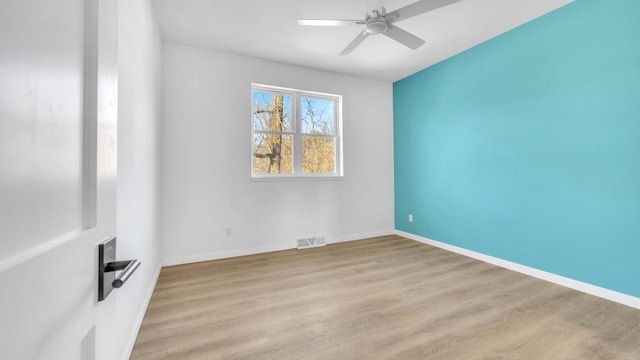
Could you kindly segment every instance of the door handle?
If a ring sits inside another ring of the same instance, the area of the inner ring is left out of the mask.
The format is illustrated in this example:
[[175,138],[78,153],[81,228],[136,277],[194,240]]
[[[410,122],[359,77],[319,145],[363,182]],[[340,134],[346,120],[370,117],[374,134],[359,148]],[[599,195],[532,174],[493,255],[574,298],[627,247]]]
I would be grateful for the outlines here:
[[[140,265],[140,260],[136,260],[116,261],[116,238],[114,237],[99,244],[98,259],[98,301],[102,301],[110,294],[113,289],[122,287]],[[116,278],[116,271],[122,271]]]
[[129,278],[133,273],[139,266],[141,264],[140,260],[134,260],[118,261],[107,263],[104,271],[107,272],[122,271],[112,282],[112,287],[116,288],[120,288]]

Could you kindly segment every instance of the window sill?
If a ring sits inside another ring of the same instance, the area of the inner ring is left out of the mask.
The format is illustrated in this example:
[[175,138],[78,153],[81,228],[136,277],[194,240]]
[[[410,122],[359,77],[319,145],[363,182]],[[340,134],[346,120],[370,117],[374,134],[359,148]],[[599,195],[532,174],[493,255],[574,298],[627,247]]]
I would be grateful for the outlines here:
[[257,182],[284,181],[339,181],[344,179],[344,175],[309,175],[305,176],[295,175],[286,176],[280,175],[269,175],[267,176],[253,176],[249,179],[253,182],[255,181]]

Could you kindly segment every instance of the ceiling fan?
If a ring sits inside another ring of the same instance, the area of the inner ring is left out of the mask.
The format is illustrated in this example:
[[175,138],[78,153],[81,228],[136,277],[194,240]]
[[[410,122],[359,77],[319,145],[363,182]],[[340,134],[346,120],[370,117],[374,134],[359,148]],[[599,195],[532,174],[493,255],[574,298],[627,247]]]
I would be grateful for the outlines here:
[[[408,5],[388,13],[382,5],[381,0],[377,0],[379,5],[368,11],[364,20],[315,19],[298,19],[298,25],[326,26],[365,25],[364,31],[357,35],[355,39],[347,45],[340,55],[348,55],[370,35],[375,35],[382,34],[394,40],[399,42],[413,50],[418,48],[425,43],[425,41],[410,33],[394,25],[394,23],[440,8],[462,0],[421,0]],[[372,1],[366,1],[369,5]]]

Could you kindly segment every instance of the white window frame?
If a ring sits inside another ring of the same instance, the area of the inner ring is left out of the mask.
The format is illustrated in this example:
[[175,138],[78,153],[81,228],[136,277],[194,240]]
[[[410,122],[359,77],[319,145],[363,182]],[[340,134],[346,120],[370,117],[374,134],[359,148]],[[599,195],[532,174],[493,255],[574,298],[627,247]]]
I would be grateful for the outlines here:
[[[293,136],[292,160],[293,172],[290,174],[258,174],[254,173],[254,151],[253,146],[255,133],[269,133],[265,131],[255,131],[254,127],[253,114],[250,117],[251,138],[250,143],[250,171],[252,180],[322,179],[339,179],[343,177],[343,155],[342,150],[343,146],[342,137],[342,96],[333,94],[294,89],[268,85],[251,83],[250,104],[251,113],[253,113],[253,97],[254,92],[259,91],[278,93],[288,96],[291,96],[292,128],[290,132],[282,132],[282,134]],[[335,138],[335,158],[334,163],[335,173],[304,173],[302,167],[302,151],[303,149],[302,138],[306,135],[331,138]],[[334,105],[335,135],[310,134],[302,133],[302,112],[301,99],[307,97],[333,101]]]

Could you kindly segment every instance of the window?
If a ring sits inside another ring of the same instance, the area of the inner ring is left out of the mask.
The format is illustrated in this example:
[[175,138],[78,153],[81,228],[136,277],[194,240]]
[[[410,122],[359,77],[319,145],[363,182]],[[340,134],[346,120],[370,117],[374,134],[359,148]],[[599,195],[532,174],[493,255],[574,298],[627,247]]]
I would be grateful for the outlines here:
[[341,96],[252,84],[252,178],[317,177],[338,177],[342,175],[341,157]]

